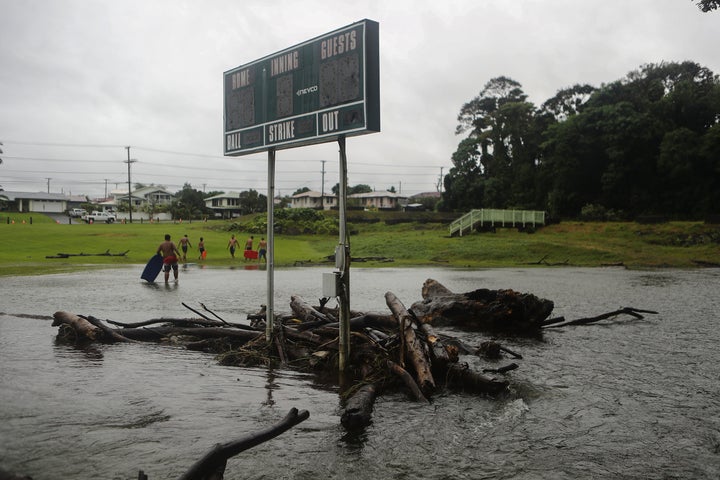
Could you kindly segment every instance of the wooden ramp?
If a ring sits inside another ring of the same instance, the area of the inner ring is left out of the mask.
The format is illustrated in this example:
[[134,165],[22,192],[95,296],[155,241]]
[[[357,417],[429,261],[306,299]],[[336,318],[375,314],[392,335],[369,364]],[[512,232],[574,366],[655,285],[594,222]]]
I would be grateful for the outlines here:
[[461,236],[465,233],[482,228],[488,228],[505,227],[523,229],[534,229],[545,224],[545,211],[487,209],[477,209],[472,210],[450,224],[449,230],[451,236]]

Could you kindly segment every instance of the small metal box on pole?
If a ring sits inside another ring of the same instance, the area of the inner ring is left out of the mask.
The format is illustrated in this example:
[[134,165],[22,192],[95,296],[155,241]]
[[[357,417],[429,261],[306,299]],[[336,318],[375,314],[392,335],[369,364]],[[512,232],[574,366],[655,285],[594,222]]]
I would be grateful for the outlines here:
[[323,273],[322,280],[322,293],[323,297],[338,297],[340,293],[340,283],[341,279],[339,270],[335,272],[327,273]]

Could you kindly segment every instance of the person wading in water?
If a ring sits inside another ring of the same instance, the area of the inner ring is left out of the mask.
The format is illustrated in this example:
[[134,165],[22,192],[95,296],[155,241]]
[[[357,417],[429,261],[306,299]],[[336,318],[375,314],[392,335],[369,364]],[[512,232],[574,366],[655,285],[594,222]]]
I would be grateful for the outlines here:
[[178,257],[181,255],[175,243],[171,241],[171,236],[167,233],[165,236],[165,241],[160,244],[157,251],[158,254],[162,255],[163,259],[163,266],[165,283],[168,283],[170,269],[173,270],[175,282],[178,282]]

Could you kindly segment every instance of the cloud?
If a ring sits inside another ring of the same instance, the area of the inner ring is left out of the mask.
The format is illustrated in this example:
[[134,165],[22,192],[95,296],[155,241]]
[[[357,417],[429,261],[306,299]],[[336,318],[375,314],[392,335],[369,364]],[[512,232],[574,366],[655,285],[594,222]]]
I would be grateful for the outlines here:
[[[440,171],[451,166],[450,158],[460,139],[453,134],[460,105],[477,95],[488,80],[504,74],[521,83],[530,100],[538,106],[562,88],[578,83],[602,84],[616,80],[647,62],[693,60],[718,72],[715,42],[717,15],[700,13],[692,2],[680,0],[531,0],[372,1],[348,3],[322,0],[262,2],[258,0],[197,2],[161,0],[141,1],[24,0],[4,2],[0,28],[0,141],[5,142],[0,184],[9,190],[46,190],[46,177],[52,177],[51,190],[102,195],[107,181],[121,183],[127,179],[125,146],[132,146],[133,180],[179,188],[185,183],[209,190],[266,189],[267,156],[263,154],[227,158],[222,155],[222,72],[367,17],[380,23],[381,101],[381,133],[348,139],[349,183],[365,183],[380,189],[401,185],[404,193],[434,190]],[[304,185],[319,191],[323,159],[327,190],[337,182],[337,144],[278,151],[276,188],[285,195]]]

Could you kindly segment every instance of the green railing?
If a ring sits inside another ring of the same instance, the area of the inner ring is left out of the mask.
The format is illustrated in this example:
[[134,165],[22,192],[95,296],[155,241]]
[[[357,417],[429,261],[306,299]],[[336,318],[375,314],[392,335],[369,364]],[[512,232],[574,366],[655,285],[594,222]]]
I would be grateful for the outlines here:
[[463,232],[470,231],[478,227],[525,227],[529,226],[534,227],[545,224],[545,212],[541,211],[519,210],[485,209],[472,210],[458,219],[452,222],[449,227],[451,236],[457,234],[462,237]]

